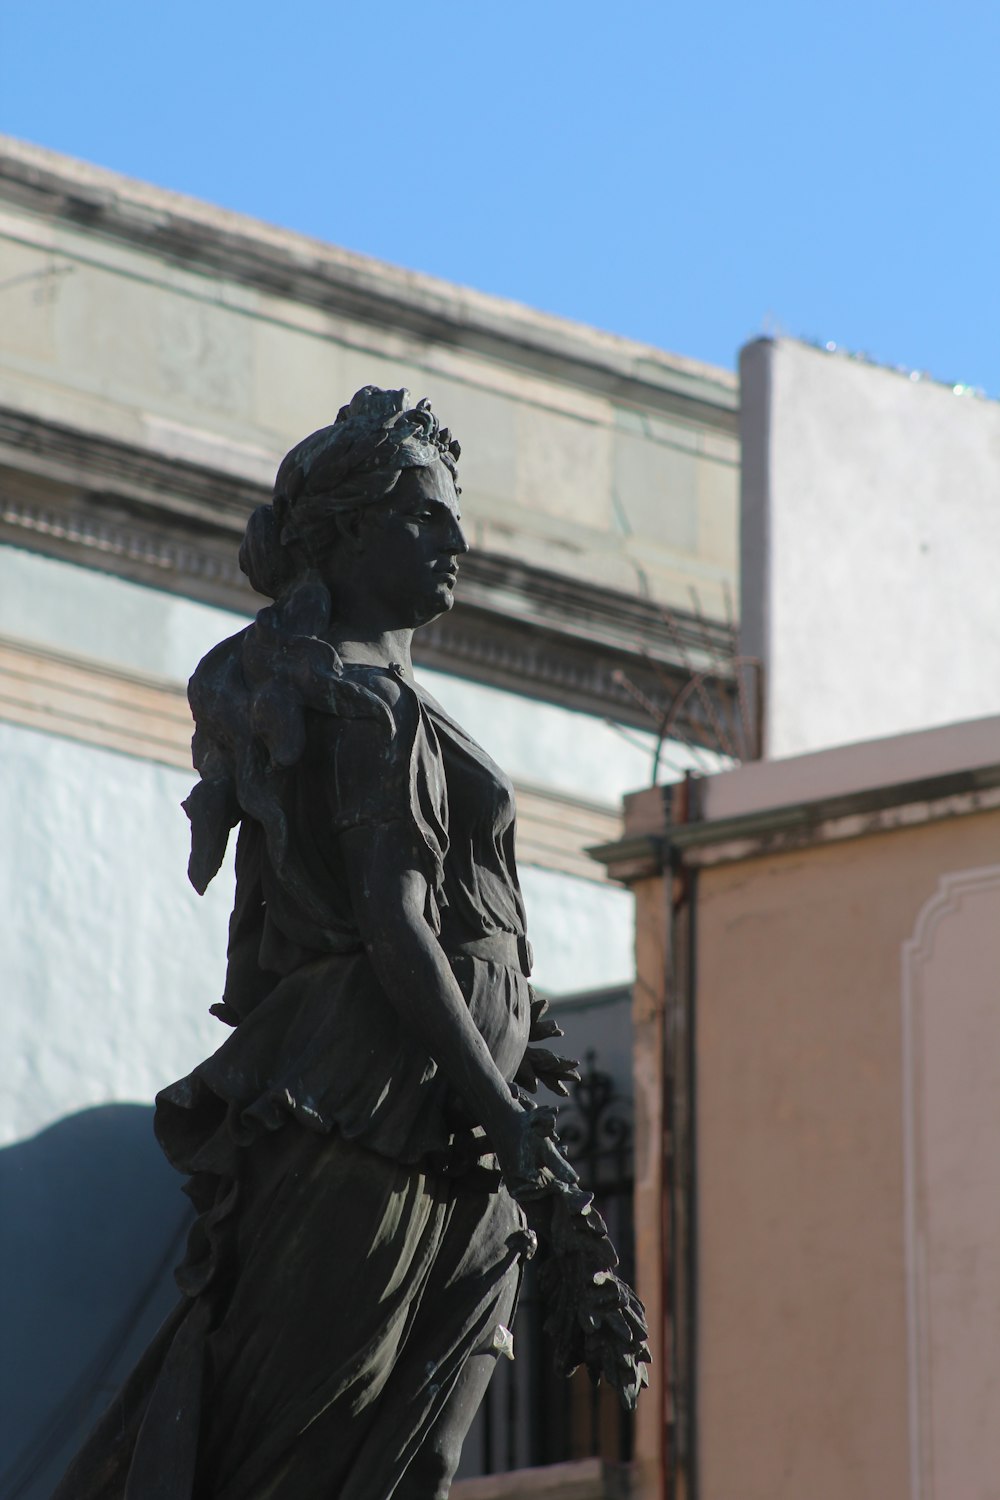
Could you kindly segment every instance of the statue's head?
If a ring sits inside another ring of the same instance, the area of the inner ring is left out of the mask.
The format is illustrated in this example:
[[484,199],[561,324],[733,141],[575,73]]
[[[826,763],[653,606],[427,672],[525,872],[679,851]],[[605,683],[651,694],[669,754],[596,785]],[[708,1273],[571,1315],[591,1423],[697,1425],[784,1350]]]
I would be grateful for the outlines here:
[[307,571],[328,572],[331,559],[349,537],[372,532],[368,525],[391,514],[395,503],[418,506],[423,492],[460,494],[456,479],[460,445],[441,427],[426,399],[410,408],[408,391],[365,386],[339,412],[334,423],[311,434],[293,447],[279,466],[271,502],[252,513],[240,552],[240,565],[257,591],[274,600]]

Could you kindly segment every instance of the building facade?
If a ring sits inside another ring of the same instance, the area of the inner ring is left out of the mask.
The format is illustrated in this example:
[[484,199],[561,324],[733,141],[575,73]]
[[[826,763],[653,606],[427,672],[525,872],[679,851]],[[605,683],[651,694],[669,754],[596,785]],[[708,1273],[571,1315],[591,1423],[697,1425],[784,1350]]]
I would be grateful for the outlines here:
[[1000,1458],[993,1409],[1000,1378],[1000,1266],[996,1150],[1000,1119],[1000,721],[997,717],[738,768],[684,788],[651,789],[629,800],[624,839],[604,855],[635,893],[641,930],[636,998],[638,1274],[665,1350],[649,1409],[640,1415],[637,1494],[721,1500],[829,1500],[847,1493],[865,1500],[930,1500],[991,1495]]
[[642,1500],[822,1500],[846,1494],[880,1500],[984,1499],[995,1491],[998,1457],[992,1406],[1000,1375],[997,1155],[1000,1054],[1000,643],[991,582],[1000,566],[1000,407],[970,394],[789,341],[759,341],[741,356],[743,650],[761,662],[760,760],[626,799],[625,837],[597,852],[637,901],[637,976],[634,994],[637,1273],[662,1352],[637,1429],[636,1489]]
[[[4,849],[0,880],[11,937],[0,957],[6,1051],[12,1060],[0,1111],[0,1166],[9,1203],[4,1284],[18,1288],[4,1314],[19,1374],[3,1400],[3,1485],[25,1497],[46,1495],[66,1451],[128,1366],[171,1297],[170,1272],[185,1228],[183,1201],[148,1137],[151,1096],[219,1043],[219,1025],[207,1015],[221,988],[232,872],[199,900],[185,883],[187,825],[178,806],[192,782],[185,683],[201,655],[260,607],[235,562],[246,515],[267,496],[279,457],[366,383],[406,387],[430,400],[461,441],[464,520],[472,545],[453,613],[418,637],[419,669],[438,698],[512,774],[519,792],[519,849],[539,986],[563,1005],[568,1037],[628,1097],[626,995],[633,979],[631,901],[584,852],[615,837],[624,790],[734,752],[742,724],[732,663],[737,584],[738,405],[733,376],[192,202],[10,140],[0,143],[0,731]],[[471,1463],[526,1464],[521,1438],[488,1452],[477,1435]],[[697,678],[698,690],[667,720],[683,687]]]

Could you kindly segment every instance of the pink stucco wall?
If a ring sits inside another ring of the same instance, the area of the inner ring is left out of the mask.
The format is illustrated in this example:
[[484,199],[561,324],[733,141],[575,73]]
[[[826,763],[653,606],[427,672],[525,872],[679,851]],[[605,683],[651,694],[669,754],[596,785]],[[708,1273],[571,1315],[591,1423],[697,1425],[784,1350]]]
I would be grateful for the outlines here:
[[697,896],[699,1450],[702,1500],[984,1500],[998,1493],[1000,1426],[992,1418],[1000,1388],[1000,867],[1000,811],[984,813],[702,869]]

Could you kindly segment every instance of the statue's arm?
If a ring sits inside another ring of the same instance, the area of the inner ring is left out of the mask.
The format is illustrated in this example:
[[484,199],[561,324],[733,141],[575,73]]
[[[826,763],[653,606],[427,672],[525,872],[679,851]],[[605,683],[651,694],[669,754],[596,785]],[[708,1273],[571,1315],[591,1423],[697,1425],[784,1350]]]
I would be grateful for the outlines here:
[[474,1022],[442,947],[425,916],[428,890],[411,831],[403,819],[347,830],[340,839],[356,919],[378,980],[406,1026],[419,1037],[461,1098],[472,1118],[482,1125],[509,1181],[537,1178],[544,1169],[565,1182],[576,1178],[548,1136],[554,1120],[552,1111],[522,1106],[514,1097]]

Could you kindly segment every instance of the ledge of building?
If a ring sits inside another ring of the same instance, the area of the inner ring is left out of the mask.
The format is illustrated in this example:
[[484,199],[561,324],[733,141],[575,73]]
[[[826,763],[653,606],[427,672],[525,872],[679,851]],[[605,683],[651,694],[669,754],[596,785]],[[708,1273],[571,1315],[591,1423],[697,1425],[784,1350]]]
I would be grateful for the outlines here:
[[452,1500],[626,1500],[630,1493],[628,1466],[607,1464],[598,1457],[458,1481],[451,1487]]
[[785,805],[738,816],[691,823],[669,829],[665,839],[688,867],[720,864],[911,827],[1000,808],[1000,763],[992,766],[962,770],[917,781],[876,786],[842,796]]
[[138,247],[195,270],[222,275],[270,293],[455,346],[471,348],[523,368],[535,369],[608,396],[661,408],[733,434],[738,426],[738,381],[733,373],[530,309],[526,306],[413,272],[150,185],[10,137],[0,136],[0,196],[33,212]]
[[701,817],[708,822],[773,813],[778,809],[864,795],[877,788],[910,785],[977,768],[988,768],[1000,760],[1000,715],[927,727],[781,758],[753,761],[713,776],[701,783]]
[[1000,808],[1000,718],[993,717],[769,762],[758,762],[673,787],[651,788],[626,798],[623,837],[615,842],[590,847],[588,854],[606,867],[610,878],[628,884],[657,875],[671,863],[694,867],[727,863],[826,842],[859,837]]

